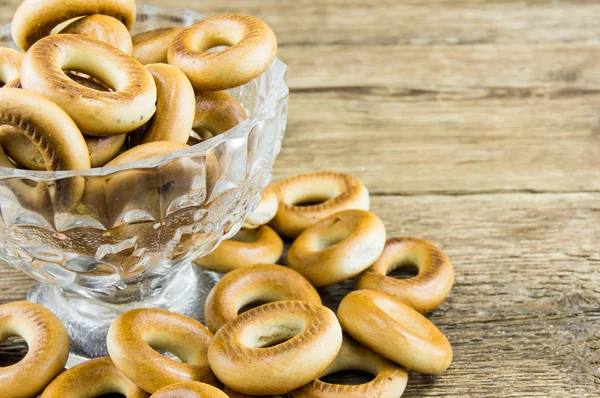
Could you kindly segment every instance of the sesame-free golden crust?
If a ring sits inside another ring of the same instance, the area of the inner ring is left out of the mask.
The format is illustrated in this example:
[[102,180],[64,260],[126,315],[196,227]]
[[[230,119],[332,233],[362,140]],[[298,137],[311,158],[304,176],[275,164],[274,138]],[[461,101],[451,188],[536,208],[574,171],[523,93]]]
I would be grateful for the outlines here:
[[[303,301],[279,301],[260,306],[244,313],[222,327],[216,334],[210,345],[208,356],[210,365],[217,377],[227,386],[242,393],[252,395],[262,395],[283,394],[308,383],[316,378],[330,366],[339,352],[342,341],[342,334],[340,326],[334,314],[328,308]],[[281,337],[289,339],[276,345],[268,346],[273,340],[280,341]]]
[[[137,309],[128,312],[118,317],[113,323],[109,329],[107,340],[108,351],[112,360],[119,370],[137,385],[151,393],[171,384],[187,381],[200,381],[211,384],[215,384],[216,380],[208,365],[207,354],[208,347],[212,339],[212,333],[196,320],[169,311],[158,309]],[[180,362],[167,358],[153,349],[164,349],[178,356],[184,362]]]
[[[21,72],[21,81],[23,88],[40,93],[56,103],[68,113],[84,134],[96,136],[105,136],[123,134],[142,126],[152,117],[155,111],[156,87],[151,74],[138,62],[128,55],[105,43],[79,35],[67,34],[51,35],[40,40],[33,45],[24,57]],[[64,70],[77,70],[100,79],[115,91],[104,92],[85,87],[75,82],[65,74]]]
[[360,343],[370,348],[378,354],[411,370],[427,374],[438,374],[444,372],[449,366],[452,360],[452,349],[450,343],[440,330],[430,321],[411,307],[392,297],[380,292],[369,290],[356,290],[347,295],[340,304],[338,311],[338,318],[344,330]]
[[[347,209],[354,209],[369,210],[369,194],[367,188],[355,177],[343,173],[331,172],[317,172],[294,176],[272,185],[279,203],[278,211],[270,224],[280,235],[291,239],[295,238],[311,225],[332,214]],[[304,200],[309,201],[320,201],[321,203],[303,206],[296,205]]]
[[229,398],[227,394],[212,386],[204,383],[196,382],[183,382],[170,385],[159,390],[152,395],[152,398]]
[[263,193],[259,203],[255,209],[246,219],[243,225],[243,228],[248,229],[254,229],[269,223],[275,216],[278,208],[278,200],[272,187],[267,187]]
[[[257,77],[268,68],[275,58],[277,50],[277,40],[270,27],[262,21],[255,17],[238,14],[228,14],[205,19],[185,29],[177,35],[170,45],[168,52],[168,59],[169,63],[178,67],[187,75],[196,90],[207,91],[224,90],[242,85]],[[220,52],[207,52],[211,48],[224,45],[230,46]]]
[[9,48],[4,47],[0,47],[0,82],[5,85],[18,78],[20,74],[21,65],[24,55],[24,54]]
[[25,357],[15,364],[5,367],[0,367],[0,397],[33,397],[41,393],[44,389],[57,375],[61,373],[67,360],[69,351],[69,336],[64,326],[53,313],[40,305],[28,302],[13,302],[0,306],[0,342],[10,336],[20,336],[27,342],[28,351]]
[[86,37],[104,42],[128,54],[132,54],[132,39],[127,28],[122,22],[112,17],[99,14],[85,17],[74,21],[70,23],[59,32],[62,33],[69,33],[82,35]]
[[89,15],[100,14],[112,17],[124,24],[127,29],[131,29],[136,18],[136,8],[134,0],[26,0],[21,3],[13,17],[11,30],[13,39],[22,50],[27,51],[34,43],[50,34],[53,28],[64,22],[74,18]]
[[168,63],[167,56],[168,49],[172,41],[182,30],[182,29],[174,27],[160,28],[144,32],[137,34],[132,37],[133,47],[133,57],[144,65],[156,63]]
[[193,130],[204,130],[209,132],[211,136],[215,136],[229,130],[237,125],[247,118],[247,113],[238,101],[230,95],[224,92],[215,91],[217,92],[196,92],[195,99],[195,114],[193,124]]
[[187,148],[187,145],[175,142],[165,141],[157,141],[139,145],[122,153],[106,164],[106,167],[120,165],[152,158],[168,154],[169,153]]
[[230,271],[213,287],[206,301],[204,315],[207,326],[214,334],[225,324],[238,316],[238,311],[243,307],[253,302],[269,302],[287,300],[301,300],[320,305],[322,304],[319,295],[312,285],[299,273],[289,268],[272,264],[258,264]]
[[127,398],[148,398],[150,395],[137,386],[123,375],[108,357],[101,357],[84,362],[69,369],[56,378],[46,389],[40,397],[45,398],[98,396],[115,393],[124,395]]
[[[382,254],[373,265],[359,276],[356,281],[356,289],[363,289],[376,290],[394,297],[422,313],[426,313],[432,311],[442,304],[452,288],[454,281],[454,275],[453,266],[446,254],[432,243],[422,239],[406,237],[388,239]],[[417,266],[418,274],[414,277],[406,279],[397,279],[386,275],[397,268],[403,266]]]

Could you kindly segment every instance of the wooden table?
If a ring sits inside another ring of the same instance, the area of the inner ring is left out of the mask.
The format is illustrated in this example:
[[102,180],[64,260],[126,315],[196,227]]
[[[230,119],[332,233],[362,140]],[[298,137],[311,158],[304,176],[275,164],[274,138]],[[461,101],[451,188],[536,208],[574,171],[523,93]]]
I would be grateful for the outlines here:
[[[438,378],[411,373],[405,397],[588,397],[600,395],[600,39],[600,2],[580,0],[549,1],[395,0],[282,0],[179,1],[151,0],[154,5],[190,7],[206,13],[244,12],[267,20],[279,37],[279,57],[289,65],[290,100],[288,130],[275,170],[275,179],[315,170],[333,170],[351,173],[364,180],[372,195],[372,208],[385,222],[390,236],[409,235],[427,238],[443,248],[455,264],[456,285],[448,301],[430,317],[448,336],[455,350],[452,367]],[[31,281],[19,272],[4,266],[0,268],[0,302],[23,299]],[[20,0],[5,0],[0,6],[2,22],[8,21]]]

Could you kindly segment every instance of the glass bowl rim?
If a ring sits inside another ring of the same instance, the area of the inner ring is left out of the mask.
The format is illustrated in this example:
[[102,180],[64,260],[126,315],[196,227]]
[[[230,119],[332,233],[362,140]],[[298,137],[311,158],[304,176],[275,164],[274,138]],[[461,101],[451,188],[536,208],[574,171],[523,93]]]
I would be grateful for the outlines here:
[[[164,155],[125,164],[107,167],[100,167],[77,170],[44,171],[10,168],[0,166],[0,179],[16,177],[45,181],[70,177],[98,177],[107,176],[124,170],[157,168],[175,159],[191,156],[205,156],[219,145],[231,139],[247,137],[255,124],[269,117],[270,109],[275,108],[279,99],[289,94],[289,89],[285,81],[285,76],[288,66],[277,57],[262,75],[272,74],[274,78],[274,84],[281,83],[282,89],[278,90],[270,90],[267,96],[261,101],[257,103],[253,113],[245,120],[233,128],[216,136],[181,150],[175,151]],[[202,14],[187,8],[164,8],[145,4],[136,6],[138,13],[165,13],[186,15],[198,21],[206,18]],[[11,22],[0,28],[0,36],[11,36]]]

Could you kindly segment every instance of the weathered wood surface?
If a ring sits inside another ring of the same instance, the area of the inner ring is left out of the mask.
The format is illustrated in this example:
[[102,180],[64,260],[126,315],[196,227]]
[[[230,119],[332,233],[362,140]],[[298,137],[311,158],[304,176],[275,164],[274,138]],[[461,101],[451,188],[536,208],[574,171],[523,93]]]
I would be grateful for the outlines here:
[[[431,239],[447,252],[456,266],[456,285],[449,300],[430,317],[450,337],[456,357],[448,372],[438,377],[410,375],[407,397],[591,397],[600,395],[600,49],[599,1],[557,1],[383,0],[213,1],[177,0],[177,5],[207,13],[242,12],[259,16],[271,24],[279,38],[281,58],[289,65],[290,106],[287,136],[275,170],[275,179],[316,169],[347,171],[364,180],[373,194],[373,209],[386,223],[390,235],[413,235]],[[14,270],[0,265],[0,303],[23,298],[31,280]],[[0,21],[8,21],[19,0],[0,2]],[[351,287],[346,284],[327,290],[337,298]],[[150,0],[150,5],[173,5],[165,0]],[[15,352],[2,345],[0,357]]]

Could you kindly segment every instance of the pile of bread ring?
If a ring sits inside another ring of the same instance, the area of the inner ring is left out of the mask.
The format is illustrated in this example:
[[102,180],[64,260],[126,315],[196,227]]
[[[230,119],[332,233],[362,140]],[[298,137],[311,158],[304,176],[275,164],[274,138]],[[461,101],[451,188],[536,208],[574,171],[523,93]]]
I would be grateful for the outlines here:
[[[229,130],[248,117],[245,110],[235,98],[222,91],[242,85],[257,77],[268,68],[276,56],[277,46],[276,38],[269,26],[255,17],[235,14],[215,16],[201,21],[187,28],[161,28],[131,36],[129,32],[136,18],[136,0],[25,0],[13,16],[11,32],[14,41],[24,53],[8,48],[0,49],[0,166],[38,170],[74,170],[117,165],[158,156],[181,149]],[[208,51],[218,46],[229,46],[221,51]]]
[[[193,319],[161,309],[137,309],[125,313],[115,320],[108,331],[107,346],[110,357],[90,360],[63,372],[69,349],[69,338],[64,327],[52,313],[36,304],[21,302],[0,306],[0,340],[11,334],[21,335],[29,345],[29,353],[20,363],[0,369],[0,397],[27,397],[42,392],[41,398],[90,396],[117,393],[130,397],[188,397],[207,398],[257,396],[303,398],[398,398],[403,394],[408,378],[407,369],[427,374],[439,374],[448,368],[452,360],[452,348],[443,333],[422,314],[435,310],[448,296],[454,281],[453,267],[447,256],[430,242],[412,237],[386,238],[386,230],[381,220],[369,210],[369,195],[365,186],[353,176],[332,172],[317,172],[286,179],[267,188],[260,203],[240,232],[208,255],[195,261],[198,266],[225,274],[212,289],[205,304],[205,326]],[[323,305],[317,288],[333,285],[353,278],[356,289],[342,299],[336,314]],[[326,376],[345,370],[361,370],[374,376],[370,382],[354,385],[333,384],[322,380]],[[417,276],[398,280],[387,274],[401,267],[417,267]],[[277,265],[284,249],[280,235],[293,240],[287,255],[287,266]],[[157,351],[169,352],[180,360],[172,359]],[[262,304],[245,311],[248,306]]]

